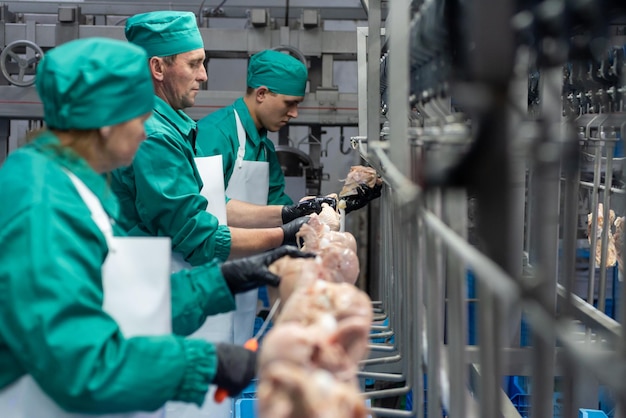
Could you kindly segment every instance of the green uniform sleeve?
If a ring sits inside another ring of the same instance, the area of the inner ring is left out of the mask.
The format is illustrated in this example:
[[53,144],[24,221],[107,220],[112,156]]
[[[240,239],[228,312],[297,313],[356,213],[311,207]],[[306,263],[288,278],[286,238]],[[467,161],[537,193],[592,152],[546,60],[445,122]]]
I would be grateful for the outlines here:
[[196,331],[204,322],[207,316],[231,311],[236,308],[235,300],[222,275],[219,265],[214,262],[206,265],[183,271],[173,274],[171,279],[172,289],[172,304],[173,332],[179,335],[188,335]]
[[0,355],[8,349],[16,360],[9,371],[0,370],[0,375],[30,374],[48,395],[64,409],[89,413],[110,413],[126,411],[157,409],[169,400],[183,400],[200,404],[216,371],[217,360],[214,346],[204,341],[188,340],[173,335],[125,338],[114,320],[102,310],[103,297],[101,278],[101,267],[107,252],[105,239],[93,222],[80,222],[91,218],[89,211],[78,199],[51,186],[49,194],[43,188],[39,201],[27,207],[0,210],[0,254],[4,255],[0,268]]
[[267,137],[264,142],[267,147],[267,157],[269,165],[269,182],[268,205],[282,205],[293,204],[293,200],[285,193],[285,181],[283,172],[281,167],[273,144]]
[[200,193],[202,182],[191,156],[176,142],[168,140],[156,132],[141,144],[132,165],[136,195],[135,206],[142,226],[152,236],[171,236],[173,251],[181,253],[191,265],[201,265],[211,261],[215,258],[224,261],[229,257],[231,244],[230,231],[227,226],[220,226],[216,217],[206,212],[207,201]]

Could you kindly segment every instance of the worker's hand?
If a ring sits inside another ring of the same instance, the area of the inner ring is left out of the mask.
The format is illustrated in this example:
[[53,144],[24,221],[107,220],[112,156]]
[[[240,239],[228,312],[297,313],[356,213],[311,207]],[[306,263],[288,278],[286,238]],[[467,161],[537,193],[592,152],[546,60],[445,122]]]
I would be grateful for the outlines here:
[[284,234],[282,245],[297,245],[297,240],[296,235],[299,231],[302,225],[309,221],[309,216],[303,216],[287,223],[281,226]]
[[314,254],[300,252],[296,247],[283,246],[261,254],[224,262],[221,267],[222,274],[229,288],[233,294],[244,292],[257,288],[264,285],[279,286],[280,278],[268,270],[268,266],[277,260],[285,256],[297,258],[307,258],[314,257]]
[[240,346],[226,343],[220,343],[216,345],[217,357],[217,370],[212,383],[227,391],[229,396],[233,397],[238,395],[241,391],[247,387],[256,374],[257,353],[246,349]]
[[287,223],[297,218],[314,213],[318,214],[322,211],[321,203],[326,203],[334,209],[336,209],[337,201],[332,197],[319,196],[303,200],[295,204],[283,206],[281,214],[282,214],[282,220],[283,224]]
[[348,196],[340,198],[346,202],[346,214],[363,207],[373,200],[381,196],[382,183],[378,183],[373,187],[369,187],[366,185],[360,185],[357,190],[357,194]]

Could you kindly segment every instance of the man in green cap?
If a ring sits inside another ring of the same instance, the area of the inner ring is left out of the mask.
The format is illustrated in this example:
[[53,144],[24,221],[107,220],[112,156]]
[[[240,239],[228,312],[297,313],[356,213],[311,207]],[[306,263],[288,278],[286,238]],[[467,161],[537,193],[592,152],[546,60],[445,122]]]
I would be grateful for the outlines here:
[[[304,99],[308,75],[305,64],[290,55],[274,50],[264,50],[250,57],[247,74],[247,87],[246,94],[231,105],[210,114],[198,122],[198,152],[208,156],[222,155],[223,171],[227,197],[261,205],[284,205],[286,209],[294,202],[285,192],[285,179],[272,142],[267,137],[267,132],[276,132],[293,118],[298,118],[298,106]],[[359,195],[346,200],[348,213],[364,206],[371,200],[380,196],[380,189],[369,190],[359,189]]]
[[[141,46],[146,50],[155,92],[155,102],[152,116],[146,123],[146,140],[140,147],[131,165],[113,172],[111,186],[120,201],[121,211],[119,222],[133,236],[171,236],[173,271],[202,264],[215,259],[224,260],[261,252],[287,244],[295,244],[295,235],[307,218],[293,216],[284,224],[282,217],[283,207],[253,207],[242,203],[246,209],[232,215],[228,227],[226,220],[226,208],[221,161],[216,157],[199,158],[196,146],[196,123],[182,110],[193,105],[201,84],[207,80],[204,45],[194,14],[189,12],[159,11],[132,16],[126,21],[125,34],[129,42]],[[209,318],[195,336],[216,342],[233,342],[233,312]],[[221,406],[221,413],[211,410],[218,418],[231,411],[227,404]],[[178,414],[171,405],[167,412],[174,418]],[[245,305],[237,296],[238,309]],[[205,409],[217,406],[206,401]],[[253,316],[249,321],[251,329],[254,320]]]
[[[263,205],[288,205],[294,202],[285,192],[284,176],[272,142],[267,137],[267,132],[276,132],[293,118],[298,117],[298,106],[304,98],[308,75],[306,66],[299,60],[287,54],[273,50],[264,50],[252,56],[249,62],[247,76],[247,90],[245,96],[236,100],[232,105],[214,112],[200,120],[198,124],[198,146],[203,155],[222,155],[223,169],[227,197]],[[252,176],[246,173],[253,171]]]
[[[308,75],[305,64],[292,56],[275,50],[265,50],[251,56],[248,67],[246,94],[232,104],[205,117],[198,122],[198,154],[205,156],[221,156],[226,195],[229,200],[226,206],[229,222],[242,206],[242,202],[258,205],[282,205],[282,217],[285,222],[306,205],[317,206],[325,202],[334,207],[335,198],[317,197],[293,204],[292,200],[285,192],[285,179],[272,142],[267,138],[267,133],[277,131],[298,115],[298,106],[304,99]],[[236,321],[234,342],[243,343],[250,335],[251,330],[240,333]],[[245,306],[256,306],[254,294],[248,294],[237,297],[246,300]],[[348,201],[347,213],[355,208],[355,198]],[[365,203],[370,201],[358,196]]]

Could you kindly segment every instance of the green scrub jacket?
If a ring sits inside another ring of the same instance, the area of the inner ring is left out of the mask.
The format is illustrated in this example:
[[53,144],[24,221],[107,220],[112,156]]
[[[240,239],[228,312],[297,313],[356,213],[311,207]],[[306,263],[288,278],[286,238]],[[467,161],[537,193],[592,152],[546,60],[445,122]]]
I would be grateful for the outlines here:
[[198,122],[197,146],[199,155],[205,156],[222,155],[225,187],[228,186],[235,164],[239,144],[234,113],[234,109],[236,109],[247,135],[244,160],[253,161],[269,161],[269,182],[268,205],[284,205],[293,203],[292,199],[285,193],[285,181],[283,172],[277,157],[273,143],[267,137],[267,129],[257,130],[247,107],[242,98],[238,98],[232,105],[221,109],[205,117]]
[[[108,252],[105,238],[91,218],[91,213],[62,167],[78,176],[100,200],[106,212],[115,220],[119,204],[108,186],[105,178],[91,169],[84,160],[68,149],[62,149],[54,135],[46,131],[32,143],[10,154],[0,170],[0,390],[26,374],[30,374],[48,395],[64,409],[79,412],[104,413],[138,410],[155,410],[169,400],[202,403],[217,366],[215,346],[204,341],[188,339],[174,335],[125,338],[115,321],[102,310],[103,298],[101,268]],[[172,275],[172,322],[174,333],[185,336],[199,328],[207,315],[230,311],[236,306],[216,262],[210,264]],[[114,225],[114,235],[124,235],[120,228]]]
[[147,139],[140,146],[131,166],[116,170],[112,173],[111,188],[119,198],[121,210],[119,223],[131,236],[166,236],[172,238],[172,250],[182,254],[185,259],[194,266],[203,264],[216,258],[224,262],[230,254],[231,238],[228,226],[220,226],[216,217],[206,212],[207,200],[200,193],[203,183],[194,161],[196,123],[181,111],[176,111],[160,98],[156,96],[153,116],[145,123]]

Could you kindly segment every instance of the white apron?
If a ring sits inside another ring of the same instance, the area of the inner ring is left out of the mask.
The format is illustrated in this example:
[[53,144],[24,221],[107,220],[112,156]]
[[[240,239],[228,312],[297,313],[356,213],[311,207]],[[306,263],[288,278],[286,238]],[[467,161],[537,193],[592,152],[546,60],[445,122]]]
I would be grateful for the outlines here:
[[[169,238],[150,238],[114,237],[110,220],[97,197],[72,172],[66,171],[76,188],[90,210],[94,221],[105,235],[109,249],[109,253],[102,267],[102,277],[104,296],[103,309],[115,319],[125,337],[144,335],[162,335],[171,333],[170,259],[171,244]],[[110,414],[86,414],[65,412],[51,399],[45,394],[30,376],[24,376],[15,383],[0,392],[0,417],[15,418],[160,418],[164,417],[164,408],[154,412],[141,412]]]
[[[198,157],[194,159],[203,183],[203,187],[200,193],[209,201],[206,211],[216,216],[221,226],[227,224],[223,171],[222,155],[206,157]],[[230,418],[232,411],[232,402],[227,400],[219,404],[215,403],[213,398],[216,387],[212,385],[205,398],[204,404],[200,407],[193,404],[178,402],[167,402],[166,409],[166,418]],[[233,324],[234,312],[225,313],[209,316],[198,330],[189,337],[196,338],[214,343],[223,342],[233,343]],[[172,271],[175,272],[192,267],[179,253],[172,253]]]
[[[246,140],[246,132],[235,109],[234,113],[236,122],[239,147],[235,164],[226,192],[229,198],[259,205],[267,205],[269,186],[269,163],[264,161],[248,161],[244,160]],[[237,309],[234,320],[234,343],[242,345],[253,336],[254,324],[257,309],[258,291],[257,289],[236,295]]]

